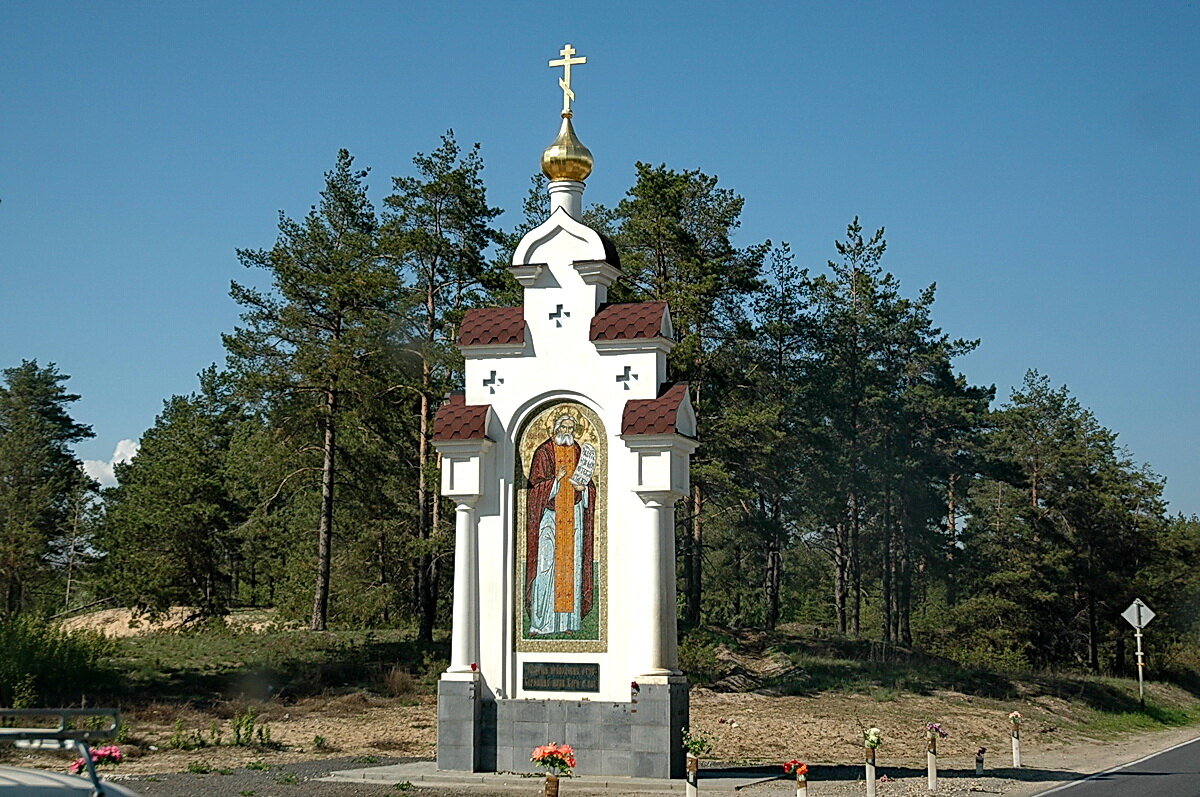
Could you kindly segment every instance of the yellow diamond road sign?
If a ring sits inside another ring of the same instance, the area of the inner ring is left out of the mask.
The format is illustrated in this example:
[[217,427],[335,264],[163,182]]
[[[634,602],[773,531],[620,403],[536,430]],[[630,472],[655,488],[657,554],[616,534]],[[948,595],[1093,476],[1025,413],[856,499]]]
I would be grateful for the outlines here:
[[1135,599],[1125,611],[1120,615],[1125,619],[1136,629],[1143,629],[1157,615],[1145,604],[1139,599]]

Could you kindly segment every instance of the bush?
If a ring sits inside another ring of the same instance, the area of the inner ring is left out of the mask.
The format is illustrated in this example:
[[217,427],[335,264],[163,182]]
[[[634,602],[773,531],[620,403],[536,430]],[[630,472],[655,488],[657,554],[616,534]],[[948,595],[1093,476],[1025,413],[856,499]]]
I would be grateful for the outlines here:
[[84,631],[66,632],[57,626],[29,618],[0,619],[0,705],[12,707],[52,706],[79,699],[81,694],[106,689],[112,685],[113,675],[105,660],[114,651],[111,643],[101,635]]
[[408,671],[398,666],[393,666],[385,675],[383,681],[383,691],[392,697],[411,696],[416,688],[416,681]]
[[696,632],[683,638],[679,647],[679,666],[694,684],[707,684],[717,680],[724,674],[723,669],[718,660],[716,644]]

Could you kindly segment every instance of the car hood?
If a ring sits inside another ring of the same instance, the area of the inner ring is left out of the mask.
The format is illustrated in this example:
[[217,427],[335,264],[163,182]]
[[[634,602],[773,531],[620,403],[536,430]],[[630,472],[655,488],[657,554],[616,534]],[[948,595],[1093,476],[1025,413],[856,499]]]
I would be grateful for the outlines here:
[[[42,770],[0,766],[0,797],[64,797],[68,795],[91,795],[93,788],[91,779]],[[106,782],[102,784],[103,794],[115,797],[138,797],[137,793],[117,784]]]

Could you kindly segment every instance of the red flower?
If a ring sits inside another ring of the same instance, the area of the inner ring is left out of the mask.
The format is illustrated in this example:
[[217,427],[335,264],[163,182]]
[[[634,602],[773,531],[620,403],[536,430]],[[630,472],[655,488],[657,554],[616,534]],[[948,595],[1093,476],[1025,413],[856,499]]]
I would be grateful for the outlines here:
[[577,765],[573,750],[569,745],[552,743],[535,748],[532,752],[530,761],[536,764],[565,775]]
[[807,764],[803,763],[796,759],[793,759],[783,764],[783,768],[786,774],[791,774],[806,775],[808,772]]

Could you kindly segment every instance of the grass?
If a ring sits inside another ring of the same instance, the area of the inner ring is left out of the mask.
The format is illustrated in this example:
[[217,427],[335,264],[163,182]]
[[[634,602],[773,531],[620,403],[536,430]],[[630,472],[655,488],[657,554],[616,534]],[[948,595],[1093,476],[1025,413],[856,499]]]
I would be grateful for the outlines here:
[[[758,678],[762,688],[776,694],[811,697],[827,694],[864,694],[879,703],[893,703],[910,695],[931,696],[952,693],[985,705],[1021,703],[1047,706],[1040,727],[1046,732],[1062,729],[1090,737],[1105,738],[1126,733],[1200,724],[1200,705],[1194,683],[1148,683],[1146,707],[1139,704],[1136,680],[1068,673],[1004,672],[967,667],[941,657],[875,641],[781,631],[772,635],[756,631],[738,632],[708,627],[691,632],[681,644],[681,658],[695,681],[711,683],[746,670],[736,662],[785,658],[792,668],[771,668],[777,674]],[[1052,711],[1051,704],[1055,701],[1066,701]]]
[[331,687],[390,692],[389,681],[395,685],[397,665],[414,674],[412,689],[415,693],[431,692],[448,652],[445,640],[425,645],[411,640],[406,632],[396,630],[327,632],[320,634],[292,630],[257,633],[222,631],[164,632],[116,640],[113,663],[124,675],[118,697],[137,704],[159,701],[170,704],[190,703],[204,705],[227,700],[258,700],[295,698],[324,693]]
[[[394,695],[394,701],[427,699],[446,661],[447,643],[417,644],[402,630],[311,632],[296,630],[250,632],[210,629],[201,631],[163,632],[113,641],[112,665],[124,673],[121,687],[110,695],[148,726],[175,730],[158,744],[217,755],[220,748],[243,744],[263,756],[280,745],[270,741],[269,728],[249,708],[268,700],[263,716],[279,722],[283,703],[293,718],[304,711],[349,716],[380,700],[379,695]],[[876,642],[818,634],[810,629],[787,628],[777,633],[704,628],[689,633],[681,645],[681,662],[694,683],[711,684],[736,674],[776,694],[812,698],[828,695],[864,695],[879,705],[874,710],[923,723],[927,719],[909,714],[983,710],[1001,718],[1016,705],[1029,716],[1028,734],[1055,734],[1044,739],[1072,737],[1109,738],[1124,734],[1200,723],[1197,685],[1147,684],[1147,707],[1139,706],[1135,681],[1072,674],[1003,672],[967,667],[931,654]],[[314,751],[334,750],[328,730],[316,728],[307,732]],[[355,764],[379,763],[378,756],[359,756]],[[212,773],[215,761],[194,763]],[[372,743],[374,749],[395,749]]]

